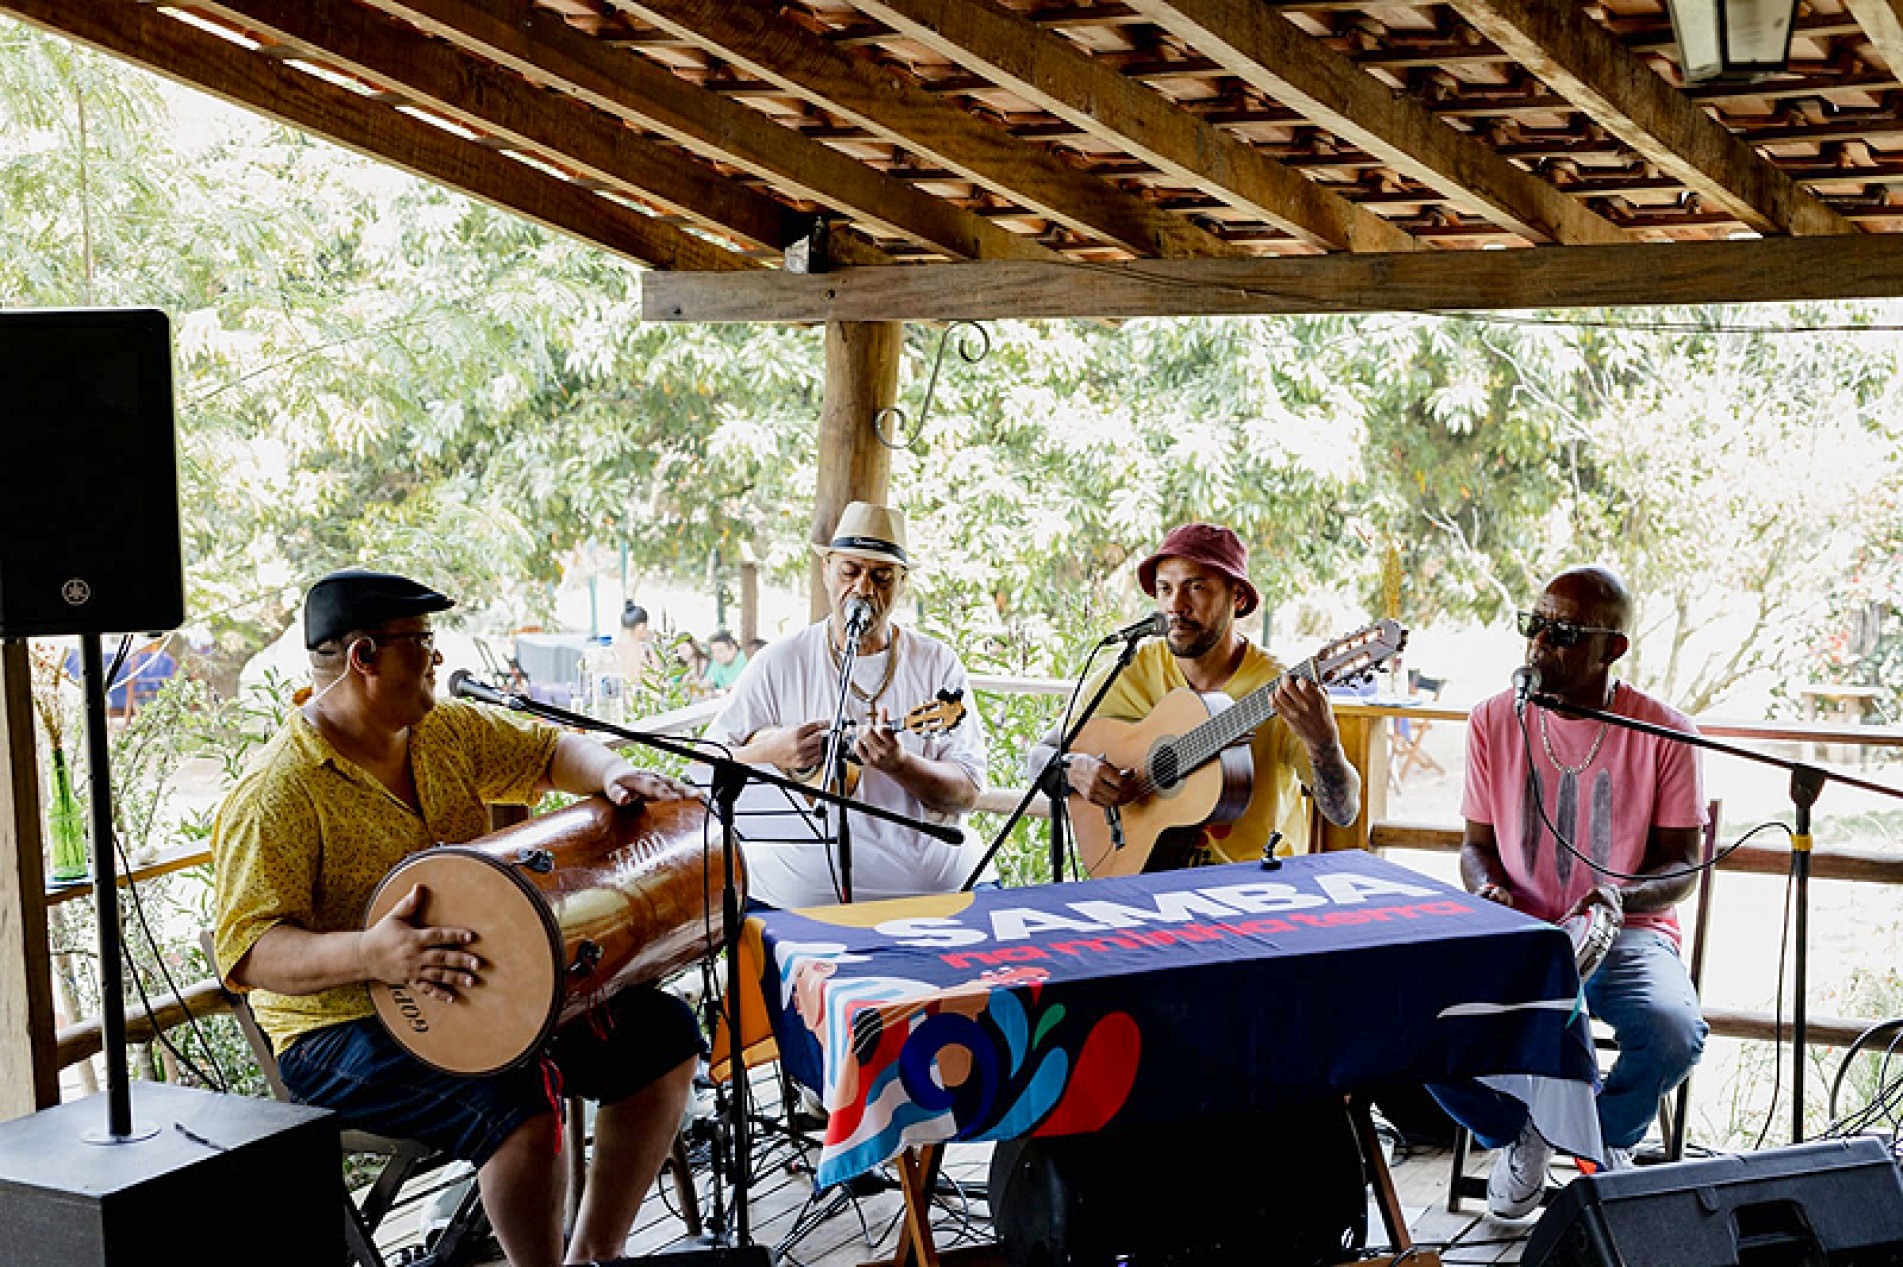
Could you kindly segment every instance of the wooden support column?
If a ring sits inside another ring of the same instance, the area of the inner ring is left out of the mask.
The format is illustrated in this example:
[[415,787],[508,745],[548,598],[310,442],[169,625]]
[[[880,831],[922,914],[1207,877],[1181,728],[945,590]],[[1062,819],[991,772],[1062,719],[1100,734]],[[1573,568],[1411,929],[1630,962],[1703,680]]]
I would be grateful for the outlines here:
[[1388,719],[1381,716],[1347,714],[1337,711],[1336,718],[1342,748],[1349,762],[1358,772],[1362,781],[1360,812],[1354,822],[1344,827],[1328,823],[1317,813],[1312,815],[1311,827],[1320,825],[1319,845],[1311,845],[1311,851],[1318,852],[1367,848],[1371,823],[1385,817],[1387,799],[1388,741]]
[[6,777],[0,780],[0,1120],[19,1117],[60,1102],[47,921],[36,740],[34,732],[28,647],[24,640],[0,640],[0,751],[5,753]]
[[[878,438],[872,422],[876,412],[896,402],[899,365],[903,343],[902,322],[827,322],[825,330],[825,371],[811,540],[819,546],[829,542],[845,505],[856,500],[884,503],[888,497],[891,452]],[[829,606],[821,582],[817,558],[810,567],[810,611],[815,622],[828,614]]]

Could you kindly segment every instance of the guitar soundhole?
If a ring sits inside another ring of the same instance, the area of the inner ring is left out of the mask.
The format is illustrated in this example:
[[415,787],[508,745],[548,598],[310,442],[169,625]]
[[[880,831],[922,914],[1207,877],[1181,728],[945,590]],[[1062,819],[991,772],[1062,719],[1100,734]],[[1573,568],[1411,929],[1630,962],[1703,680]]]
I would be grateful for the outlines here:
[[1180,776],[1179,762],[1175,749],[1168,747],[1163,747],[1156,752],[1152,764],[1152,773],[1154,781],[1159,788],[1174,787]]

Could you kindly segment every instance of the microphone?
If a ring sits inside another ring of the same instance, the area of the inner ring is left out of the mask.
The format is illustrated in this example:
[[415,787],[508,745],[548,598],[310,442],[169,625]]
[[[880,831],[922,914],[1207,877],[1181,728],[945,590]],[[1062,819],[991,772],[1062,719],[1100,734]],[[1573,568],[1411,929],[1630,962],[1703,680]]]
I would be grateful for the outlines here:
[[1523,665],[1514,671],[1511,678],[1514,690],[1516,711],[1524,710],[1530,696],[1539,693],[1542,683],[1542,676],[1538,669]]
[[844,635],[855,642],[869,630],[873,617],[871,605],[864,597],[854,596],[845,603],[844,610],[846,630]]
[[1099,646],[1107,647],[1122,642],[1130,642],[1149,637],[1163,636],[1167,633],[1169,621],[1167,615],[1159,611],[1124,626],[1101,641]]
[[517,697],[479,680],[466,669],[457,669],[449,676],[448,689],[452,696],[509,708],[517,707]]

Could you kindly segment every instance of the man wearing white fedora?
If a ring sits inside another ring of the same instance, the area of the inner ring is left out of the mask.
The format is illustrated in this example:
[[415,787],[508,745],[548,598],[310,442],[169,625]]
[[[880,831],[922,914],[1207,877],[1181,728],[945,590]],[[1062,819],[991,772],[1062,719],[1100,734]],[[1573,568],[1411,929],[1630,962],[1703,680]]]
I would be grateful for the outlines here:
[[[974,806],[985,781],[985,731],[969,691],[966,670],[949,646],[891,621],[911,569],[903,514],[891,507],[856,501],[845,508],[829,544],[814,547],[822,560],[822,582],[831,608],[827,618],[788,638],[770,643],[749,663],[705,736],[730,745],[736,759],[793,774],[822,765],[845,658],[852,656],[847,718],[854,723],[851,755],[860,771],[855,799],[938,824],[957,823]],[[866,900],[954,891],[963,883],[972,853],[881,819],[854,814],[849,822],[851,898]],[[742,821],[750,899],[776,908],[837,904],[845,896],[847,877],[841,875],[836,846],[788,815],[765,820],[752,816]],[[920,733],[889,729],[885,724],[937,699],[940,691],[961,692],[965,713],[956,727]],[[757,811],[785,801],[751,789],[744,806]],[[849,635],[861,627],[855,655]]]

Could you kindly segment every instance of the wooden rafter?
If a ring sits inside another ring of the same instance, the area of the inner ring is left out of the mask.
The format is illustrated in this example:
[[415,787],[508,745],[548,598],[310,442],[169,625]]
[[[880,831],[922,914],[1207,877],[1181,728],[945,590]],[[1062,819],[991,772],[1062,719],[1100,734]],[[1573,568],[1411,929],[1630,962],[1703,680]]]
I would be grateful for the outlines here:
[[618,7],[679,36],[695,38],[752,74],[932,158],[964,176],[1084,235],[1116,243],[1140,257],[1222,256],[1242,253],[1204,229],[1063,160],[1051,150],[1024,141],[865,58],[836,47],[763,5],[744,0],[611,0]]
[[1055,254],[1030,238],[999,227],[778,124],[751,108],[689,83],[632,52],[613,47],[569,26],[557,15],[523,0],[368,0],[378,8],[529,79],[575,97],[626,122],[653,130],[698,154],[737,166],[782,192],[842,211],[882,232],[958,259],[1049,259]]
[[1398,251],[1417,245],[1405,232],[1261,154],[1259,150],[1193,115],[1036,24],[983,0],[854,0],[858,8],[947,59],[964,64],[996,84],[1090,135],[1112,144],[1193,188],[1203,187],[1229,205],[1315,244],[1355,250]]
[[272,57],[261,56],[167,16],[158,8],[115,0],[0,0],[0,10],[99,50],[527,218],[650,266],[668,269],[741,270],[760,267],[756,262],[555,176],[530,168],[493,150],[306,74]]
[[1857,230],[1675,88],[1570,0],[1449,0],[1455,9],[1472,25],[1562,97],[1641,156],[1760,233],[1804,235],[1853,233]]
[[503,143],[567,167],[607,188],[647,200],[756,247],[778,252],[807,231],[811,221],[780,202],[724,178],[711,167],[639,136],[621,122],[570,97],[554,94],[489,64],[473,63],[466,53],[350,0],[196,0],[192,8],[221,18],[276,43],[313,54],[332,67],[411,97],[413,103],[481,134],[489,144]]
[[1844,4],[1891,71],[1896,74],[1903,74],[1903,4],[1896,0],[1844,0]]
[[1418,101],[1399,95],[1345,58],[1254,0],[1131,0],[1131,6],[1186,43],[1221,63],[1225,69],[1344,140],[1386,161],[1401,173],[1444,194],[1459,207],[1539,243],[1610,244],[1627,240],[1624,232],[1577,201],[1439,119]]
[[767,272],[719,277],[660,272],[647,277],[642,294],[644,318],[657,321],[957,320],[1317,313],[1428,312],[1773,302],[1903,295],[1903,235],[1855,234],[1847,236],[1505,251],[1416,251],[1388,256],[1348,253],[1293,259],[1151,261],[1091,264],[961,264],[924,268],[851,268],[819,277]]

